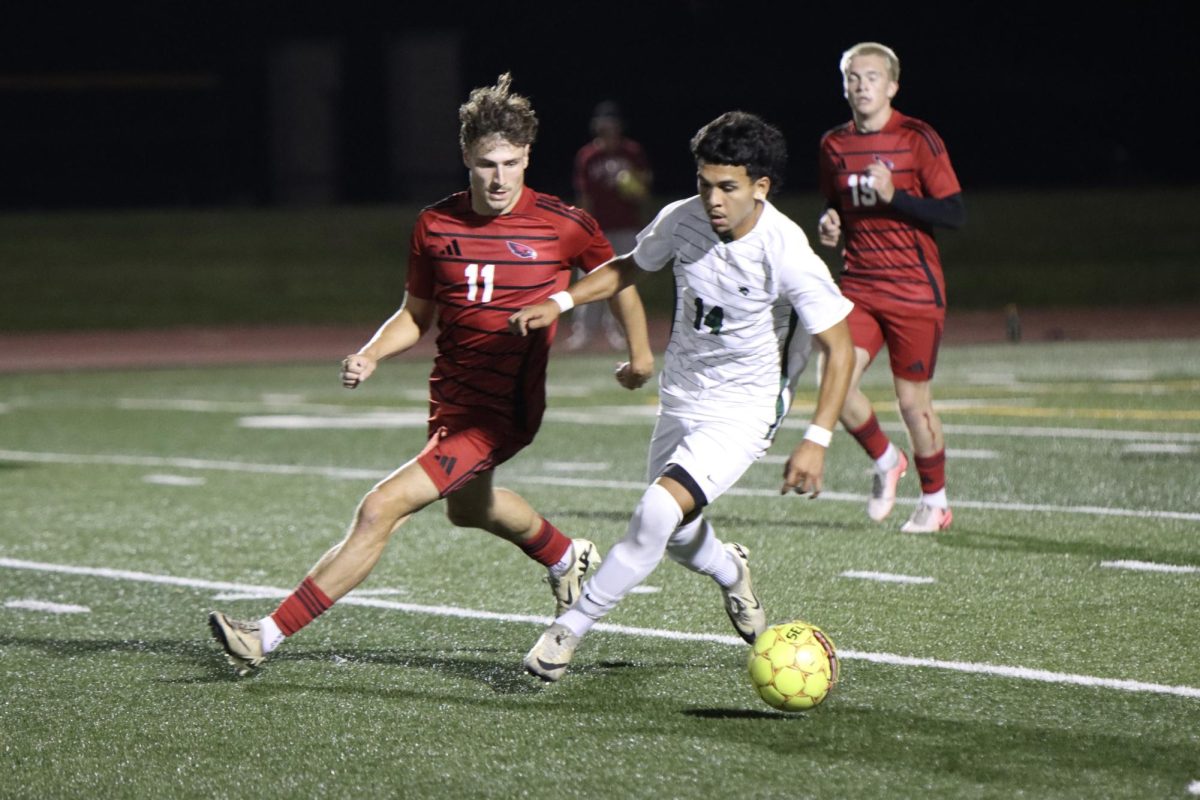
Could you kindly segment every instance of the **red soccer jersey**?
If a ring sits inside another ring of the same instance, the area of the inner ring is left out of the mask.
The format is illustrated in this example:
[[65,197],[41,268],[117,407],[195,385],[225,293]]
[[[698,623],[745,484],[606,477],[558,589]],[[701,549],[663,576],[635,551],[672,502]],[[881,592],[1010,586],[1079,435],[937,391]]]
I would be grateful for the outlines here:
[[549,350],[556,326],[523,337],[510,334],[506,320],[517,309],[546,300],[552,293],[566,289],[573,267],[589,271],[614,256],[611,247],[591,215],[552,196],[537,192],[526,186],[511,213],[497,216],[478,215],[471,209],[469,192],[459,192],[420,212],[412,233],[406,289],[412,296],[435,301],[437,310],[437,351],[430,381],[431,414],[461,410],[489,415],[497,422],[531,438],[539,426],[545,407],[545,377]]
[[641,145],[631,139],[622,139],[616,150],[609,151],[600,147],[593,141],[585,145],[577,152],[574,164],[573,182],[576,192],[589,198],[594,216],[604,230],[640,229],[645,222],[639,200],[622,195],[618,183],[618,177],[622,171],[649,172],[649,162]]
[[894,110],[882,131],[860,134],[852,121],[827,132],[820,141],[820,188],[829,205],[839,211],[842,224],[845,269],[839,279],[843,293],[852,298],[862,292],[906,303],[941,309],[945,306],[945,287],[939,251],[930,225],[912,220],[879,201],[874,189],[863,182],[867,166],[876,161],[890,168],[894,187],[916,197],[946,198],[962,191],[940,136],[926,123]]

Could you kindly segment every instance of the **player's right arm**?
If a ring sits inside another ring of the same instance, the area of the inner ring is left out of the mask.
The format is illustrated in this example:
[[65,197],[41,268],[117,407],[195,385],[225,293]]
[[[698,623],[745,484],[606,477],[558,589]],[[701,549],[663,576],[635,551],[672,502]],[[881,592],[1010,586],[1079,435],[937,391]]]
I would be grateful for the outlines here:
[[432,324],[436,312],[433,301],[407,294],[403,306],[385,322],[359,351],[346,357],[342,362],[341,379],[343,387],[352,389],[371,376],[380,361],[409,349],[422,337]]
[[825,199],[827,207],[818,222],[818,240],[821,245],[832,248],[837,247],[841,233],[841,222],[838,207],[839,194],[836,184],[836,174],[830,132],[822,137],[819,150],[818,167],[820,192]]
[[625,288],[634,284],[640,271],[631,254],[612,259],[590,272],[564,292],[554,296],[566,295],[570,298],[562,305],[554,299],[520,309],[508,319],[509,328],[513,333],[524,336],[530,331],[549,327],[565,311],[575,306],[612,297]]

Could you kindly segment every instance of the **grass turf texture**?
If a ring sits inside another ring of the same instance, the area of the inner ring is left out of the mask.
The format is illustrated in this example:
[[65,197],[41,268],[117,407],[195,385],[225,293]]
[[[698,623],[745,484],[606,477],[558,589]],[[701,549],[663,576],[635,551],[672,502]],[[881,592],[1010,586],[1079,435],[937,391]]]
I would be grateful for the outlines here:
[[[1123,560],[1200,567],[1195,477],[1200,451],[1199,371],[1189,342],[997,346],[947,349],[935,384],[948,431],[954,531],[927,537],[896,533],[916,493],[915,474],[905,478],[894,519],[879,527],[865,518],[866,461],[843,432],[833,438],[824,500],[776,497],[782,458],[804,429],[812,382],[770,456],[709,511],[720,536],[748,545],[757,586],[773,622],[804,616],[827,631],[844,656],[841,684],[809,714],[781,715],[757,700],[744,672],[747,647],[734,642],[714,584],[666,563],[606,621],[630,629],[594,631],[561,684],[546,687],[521,674],[520,661],[553,607],[539,569],[499,539],[450,527],[437,506],[415,516],[397,535],[358,597],[376,606],[342,603],[272,655],[262,675],[237,680],[207,638],[203,614],[214,606],[248,618],[271,611],[277,599],[244,597],[252,588],[290,588],[341,533],[363,491],[422,445],[421,426],[305,429],[245,427],[247,417],[303,416],[369,424],[382,411],[421,412],[427,364],[396,361],[356,393],[340,390],[333,365],[0,375],[0,728],[7,775],[1,796],[464,796],[657,797],[782,796],[1181,797],[1200,776],[1197,572],[1136,572],[1102,565]],[[551,412],[536,444],[499,470],[499,483],[517,489],[563,529],[609,547],[621,536],[638,492],[653,412],[653,392],[626,393],[611,382],[609,359],[560,357],[552,363]],[[886,427],[898,434],[884,375],[873,369],[867,383]],[[933,579],[908,585],[844,577],[851,570]],[[88,608],[86,613],[53,613],[19,606],[27,600]],[[74,574],[28,562],[141,573]],[[1116,689],[1097,679],[1148,683]]]
[[[303,210],[214,210],[0,215],[0,331],[277,323],[375,323],[395,310],[402,297],[408,238],[418,207],[382,206]],[[951,309],[988,309],[1016,303],[1022,306],[1114,306],[1168,302],[1179,305],[1200,302],[1200,273],[1192,267],[1200,247],[1200,201],[1192,190],[1159,188],[1135,190],[967,193],[969,226],[960,232],[940,231]],[[805,228],[814,243],[820,199],[807,194],[780,196],[778,204]],[[668,274],[647,277],[639,284],[650,310],[671,308],[672,285]],[[839,271],[835,253],[817,247],[835,272]]]

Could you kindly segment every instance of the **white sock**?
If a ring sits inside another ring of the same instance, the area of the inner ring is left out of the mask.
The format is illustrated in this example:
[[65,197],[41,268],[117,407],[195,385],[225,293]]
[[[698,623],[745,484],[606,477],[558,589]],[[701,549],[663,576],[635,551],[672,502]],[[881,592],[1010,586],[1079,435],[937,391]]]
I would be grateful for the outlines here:
[[740,575],[740,568],[737,562],[727,549],[722,546],[721,551],[723,558],[717,570],[712,573],[714,579],[722,588],[728,588],[734,585],[737,581]]
[[880,472],[886,472],[896,467],[899,460],[899,451],[891,441],[884,453],[874,462],[876,470]]
[[591,628],[598,621],[572,608],[554,621],[565,626],[573,633],[577,636],[582,638]]
[[286,638],[275,622],[272,616],[269,615],[259,620],[260,632],[264,654],[269,653],[273,650]]
[[923,494],[921,501],[926,505],[942,509],[948,509],[948,500],[944,486],[941,490],[932,494]]
[[630,521],[626,536],[612,547],[592,577],[588,579],[575,606],[563,615],[571,620],[577,619],[572,612],[577,611],[593,620],[598,620],[611,611],[613,607],[654,570],[662,559],[669,538],[681,521],[682,511],[670,493],[658,484],[652,484],[644,493]]

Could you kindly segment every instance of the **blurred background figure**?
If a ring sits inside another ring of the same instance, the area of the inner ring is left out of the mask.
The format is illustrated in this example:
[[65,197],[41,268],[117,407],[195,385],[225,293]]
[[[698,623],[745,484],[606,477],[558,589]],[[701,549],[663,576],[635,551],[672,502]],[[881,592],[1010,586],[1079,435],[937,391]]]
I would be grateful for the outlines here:
[[[592,139],[576,153],[572,179],[578,206],[591,212],[619,256],[632,251],[636,236],[647,220],[646,210],[652,184],[652,173],[649,161],[641,145],[625,135],[623,118],[618,105],[611,100],[597,104],[591,119]],[[624,336],[606,303],[592,303],[573,309],[570,334],[565,341],[568,350],[576,350],[584,347],[602,332],[611,347],[619,350],[625,347]]]

